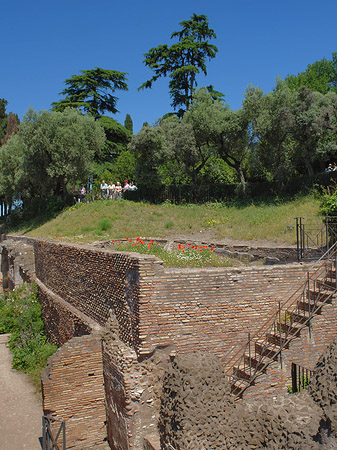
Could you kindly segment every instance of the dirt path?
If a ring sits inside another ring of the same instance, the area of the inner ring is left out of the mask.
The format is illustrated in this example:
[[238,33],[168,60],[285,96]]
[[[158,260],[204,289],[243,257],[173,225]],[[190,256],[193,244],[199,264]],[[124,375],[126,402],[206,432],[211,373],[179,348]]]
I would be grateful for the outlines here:
[[9,335],[0,335],[0,421],[0,450],[41,450],[39,439],[41,435],[42,425],[42,407],[35,392],[34,388],[25,375],[11,368],[11,364],[12,356],[6,344]]

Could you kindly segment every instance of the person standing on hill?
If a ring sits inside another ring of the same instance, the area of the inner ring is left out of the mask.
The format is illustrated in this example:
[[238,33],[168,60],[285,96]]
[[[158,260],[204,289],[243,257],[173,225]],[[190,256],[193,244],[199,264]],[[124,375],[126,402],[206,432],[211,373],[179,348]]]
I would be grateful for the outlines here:
[[104,179],[103,178],[101,185],[100,184],[101,194],[101,198],[106,199],[108,194],[108,186]]

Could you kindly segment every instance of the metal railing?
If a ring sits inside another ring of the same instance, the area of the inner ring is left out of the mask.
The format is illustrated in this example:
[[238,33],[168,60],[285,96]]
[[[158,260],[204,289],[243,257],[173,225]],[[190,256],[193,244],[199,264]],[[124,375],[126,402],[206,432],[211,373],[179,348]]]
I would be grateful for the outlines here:
[[337,240],[337,217],[332,216],[321,217],[321,223],[317,223],[317,217],[315,223],[306,222],[304,217],[296,217],[296,227],[297,249],[297,256],[299,261],[305,257],[307,253],[309,253],[311,248],[322,252],[322,253],[328,250]]
[[[66,450],[65,422],[61,420],[57,420],[49,415],[44,415],[42,418],[42,450]],[[62,441],[60,444],[59,437]]]
[[330,302],[337,289],[336,269],[337,263],[337,243],[319,260],[315,263],[307,273],[304,281],[283,303],[279,302],[278,307],[273,310],[269,316],[254,333],[248,333],[248,339],[238,351],[232,350],[223,357],[226,363],[226,374],[232,385],[232,390],[235,395],[242,396],[243,392],[248,388],[261,373],[265,372],[268,365],[275,361],[279,361],[282,368],[282,351],[289,346],[290,341],[297,337],[304,326],[308,326],[311,333],[311,320],[321,309],[326,303]]
[[291,393],[294,393],[299,392],[304,389],[310,384],[310,380],[312,376],[313,372],[313,371],[303,367],[294,363],[292,363],[291,370],[291,376],[292,380]]

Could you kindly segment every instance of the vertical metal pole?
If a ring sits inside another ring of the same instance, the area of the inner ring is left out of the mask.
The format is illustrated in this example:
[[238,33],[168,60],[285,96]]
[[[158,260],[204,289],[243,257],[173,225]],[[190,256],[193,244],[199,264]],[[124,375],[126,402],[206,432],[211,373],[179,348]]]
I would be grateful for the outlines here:
[[281,322],[281,304],[279,300],[279,326],[280,344],[280,357],[281,369],[283,368],[282,353],[282,339]]
[[250,379],[251,377],[251,366],[252,368],[251,363],[251,345],[250,332],[248,333],[249,349],[249,369]]
[[298,218],[300,219],[300,225],[299,223],[300,229],[300,256],[302,260],[303,257],[303,245],[302,240],[303,236],[302,231],[302,217]]
[[299,239],[299,228],[298,217],[294,218],[296,219],[296,229],[297,245],[297,257],[298,261],[300,260],[300,256]]
[[329,230],[328,221],[328,217],[326,217],[326,222],[325,220],[326,226],[326,251],[330,250],[329,249]]
[[335,287],[337,290],[337,253],[335,253],[335,266],[334,270],[335,276]]
[[308,284],[307,288],[308,296],[308,313],[309,319],[308,323],[309,331],[309,336],[311,340],[311,304],[310,287],[310,275],[308,271]]
[[46,448],[46,429],[45,418],[43,415],[42,420],[42,446],[43,450],[47,449]]
[[296,366],[293,362],[291,368],[292,387],[292,392],[294,393],[298,392],[297,385],[297,373]]

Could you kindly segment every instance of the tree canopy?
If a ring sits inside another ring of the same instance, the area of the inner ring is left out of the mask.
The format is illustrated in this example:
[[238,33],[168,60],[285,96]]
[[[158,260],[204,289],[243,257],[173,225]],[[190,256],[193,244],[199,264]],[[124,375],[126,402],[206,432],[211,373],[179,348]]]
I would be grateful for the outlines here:
[[67,87],[59,94],[67,97],[57,102],[52,103],[53,111],[63,111],[68,107],[80,109],[93,115],[96,120],[105,112],[109,112],[114,114],[118,111],[116,107],[118,98],[112,94],[117,90],[128,90],[126,74],[115,70],[107,70],[97,67],[95,69],[87,70],[82,70],[80,75],[74,75],[70,78],[65,80]]
[[78,111],[69,108],[62,112],[51,112],[43,111],[38,114],[31,108],[27,112],[17,134],[12,136],[7,143],[0,150],[0,187],[1,193],[6,195],[6,199],[10,202],[20,196],[25,205],[30,204],[34,198],[42,201],[56,195],[67,197],[67,183],[72,184],[79,180],[86,180],[91,173],[91,168],[95,153],[105,145],[105,135],[103,130],[100,126],[92,117],[84,115]]
[[189,109],[192,101],[192,97],[197,85],[196,76],[201,72],[207,75],[206,61],[215,57],[218,51],[217,47],[209,42],[209,39],[216,38],[216,35],[213,29],[209,28],[208,20],[205,15],[197,15],[194,13],[189,20],[183,21],[179,24],[183,29],[172,33],[171,39],[176,38],[179,40],[170,46],[164,44],[150,50],[145,55],[144,64],[150,68],[154,73],[153,77],[141,85],[139,89],[147,88],[151,88],[154,81],[161,77],[170,76],[169,89],[173,108],[176,109],[180,107],[185,110]]
[[288,84],[290,88],[297,90],[302,86],[305,86],[311,90],[325,94],[331,90],[337,92],[337,53],[332,53],[332,59],[328,60],[325,58],[308,65],[306,70],[296,75],[288,75],[285,80]]

